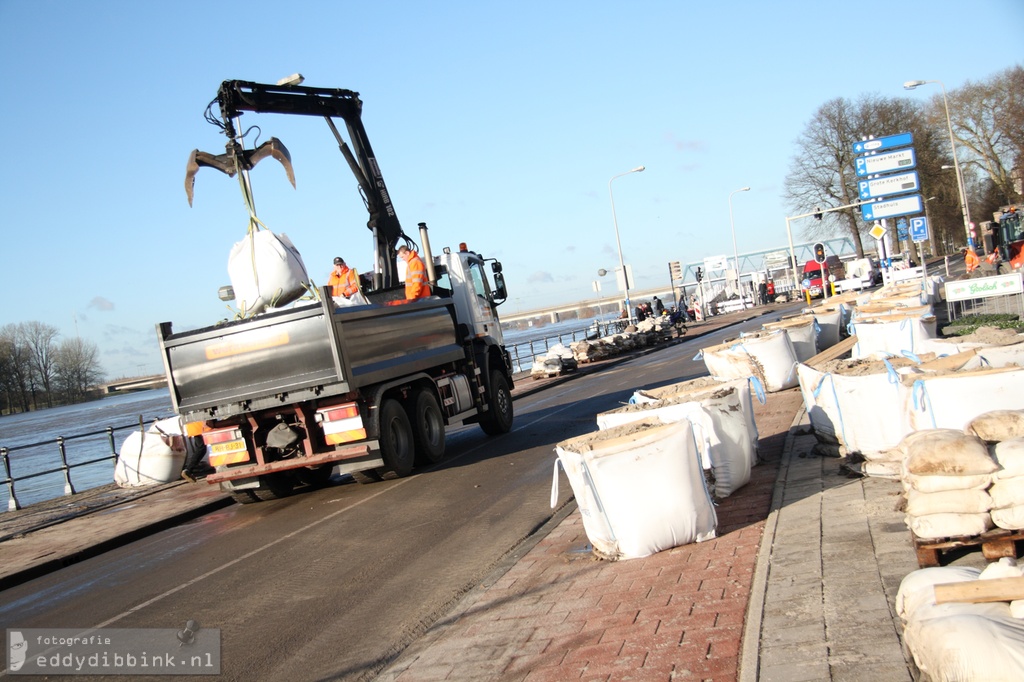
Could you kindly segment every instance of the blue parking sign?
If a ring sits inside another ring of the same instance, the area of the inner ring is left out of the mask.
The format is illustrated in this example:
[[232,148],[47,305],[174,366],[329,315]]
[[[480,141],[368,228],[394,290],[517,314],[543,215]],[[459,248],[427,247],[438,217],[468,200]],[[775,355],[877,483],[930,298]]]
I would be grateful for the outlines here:
[[913,243],[920,243],[926,241],[928,238],[928,231],[927,218],[919,217],[921,218],[910,218],[910,236]]

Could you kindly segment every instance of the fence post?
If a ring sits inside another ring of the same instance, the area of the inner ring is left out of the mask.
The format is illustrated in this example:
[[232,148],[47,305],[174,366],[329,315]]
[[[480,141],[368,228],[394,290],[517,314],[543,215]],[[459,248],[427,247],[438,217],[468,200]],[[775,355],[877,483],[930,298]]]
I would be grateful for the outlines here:
[[62,465],[61,467],[64,473],[65,479],[65,484],[64,495],[71,495],[76,494],[71,478],[70,472],[70,468],[67,461],[66,450],[63,436],[58,436],[57,442],[61,458]]
[[118,458],[118,454],[116,450],[116,447],[113,434],[113,427],[107,425],[106,430],[107,434],[111,452],[111,459],[116,463]]
[[6,482],[8,489],[9,498],[8,505],[8,511],[15,511],[22,508],[16,497],[14,486],[14,480],[11,473],[8,448],[4,447],[0,447],[0,457],[3,461],[4,468],[6,475]]

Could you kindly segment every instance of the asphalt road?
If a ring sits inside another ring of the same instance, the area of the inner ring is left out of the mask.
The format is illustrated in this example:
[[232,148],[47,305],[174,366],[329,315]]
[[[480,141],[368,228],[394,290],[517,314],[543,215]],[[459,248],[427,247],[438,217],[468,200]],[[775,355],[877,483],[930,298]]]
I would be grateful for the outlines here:
[[[491,439],[474,425],[449,432],[447,459],[408,478],[367,485],[344,483],[273,502],[234,506],[9,590],[0,595],[0,628],[181,628],[188,619],[221,631],[222,676],[237,680],[367,680],[453,606],[461,596],[516,557],[515,547],[551,519],[554,513],[549,504],[556,443],[595,430],[595,415],[626,402],[634,389],[667,384],[707,374],[702,361],[693,361],[698,350],[746,329],[759,329],[766,317],[643,356],[518,399],[513,431]],[[568,504],[572,491],[562,474],[558,505]]]

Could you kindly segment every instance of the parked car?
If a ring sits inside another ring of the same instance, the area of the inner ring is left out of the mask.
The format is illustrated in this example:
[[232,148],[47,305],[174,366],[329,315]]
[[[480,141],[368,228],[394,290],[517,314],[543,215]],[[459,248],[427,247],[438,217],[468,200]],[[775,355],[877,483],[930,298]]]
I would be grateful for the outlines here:
[[824,280],[828,281],[830,277],[834,280],[846,279],[845,267],[837,255],[829,255],[823,264],[813,260],[807,261],[803,269],[802,290],[805,296],[808,292],[812,298],[822,297],[824,293],[824,286],[822,276],[824,272]]

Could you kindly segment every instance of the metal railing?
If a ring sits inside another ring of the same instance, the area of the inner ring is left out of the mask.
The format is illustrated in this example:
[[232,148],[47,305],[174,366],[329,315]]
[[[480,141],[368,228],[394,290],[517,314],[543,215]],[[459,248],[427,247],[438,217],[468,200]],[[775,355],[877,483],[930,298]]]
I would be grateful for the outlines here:
[[[102,430],[68,436],[59,436],[55,439],[11,447],[0,447],[0,458],[3,464],[5,476],[4,482],[8,492],[8,512],[22,509],[14,484],[54,474],[62,474],[64,479],[64,495],[73,495],[78,492],[72,477],[72,470],[109,461],[116,464],[118,456],[114,439],[114,432],[130,429],[146,430],[144,417],[140,414],[138,422],[121,426],[109,426]],[[49,444],[56,444],[61,466],[29,473],[21,476],[13,476],[10,458],[10,453],[43,447]],[[72,441],[105,435],[110,454],[79,462],[69,462],[68,453],[68,445]]]
[[559,344],[567,346],[576,341],[607,336],[622,332],[632,321],[627,319],[615,319],[608,321],[596,321],[583,328],[562,332],[545,337],[508,345],[506,349],[510,354],[512,362],[512,370],[514,374],[529,371],[532,367],[536,356],[547,353],[554,346]]

